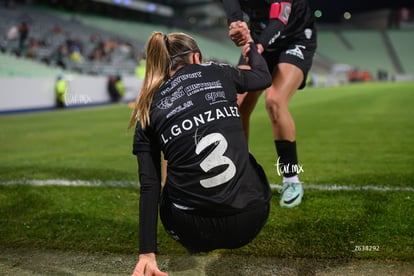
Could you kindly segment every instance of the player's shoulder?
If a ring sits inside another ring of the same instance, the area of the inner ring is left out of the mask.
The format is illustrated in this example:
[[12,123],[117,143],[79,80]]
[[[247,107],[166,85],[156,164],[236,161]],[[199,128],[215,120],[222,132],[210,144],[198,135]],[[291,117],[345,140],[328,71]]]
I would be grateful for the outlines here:
[[225,63],[218,61],[210,61],[200,64],[200,66],[206,69],[215,70],[226,70],[230,68],[234,68],[233,66],[227,63]]
[[210,61],[205,62],[199,65],[203,66],[207,66],[205,67],[212,66],[216,66],[229,65],[225,63],[223,63],[219,61],[210,60]]

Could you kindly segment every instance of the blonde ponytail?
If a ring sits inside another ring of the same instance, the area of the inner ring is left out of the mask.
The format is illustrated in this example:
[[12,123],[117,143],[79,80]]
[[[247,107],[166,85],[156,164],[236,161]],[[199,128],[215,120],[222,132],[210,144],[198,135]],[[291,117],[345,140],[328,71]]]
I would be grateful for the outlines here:
[[132,127],[138,120],[143,129],[150,124],[150,109],[154,95],[158,88],[169,78],[170,71],[174,71],[181,67],[190,63],[188,55],[195,52],[199,53],[201,58],[201,53],[195,40],[190,36],[183,33],[174,33],[166,35],[160,32],[153,32],[146,45],[146,71],[142,87],[137,97],[135,106],[129,122],[128,129]]
[[137,97],[134,109],[129,122],[128,128],[131,128],[138,120],[143,128],[150,124],[150,116],[149,112],[153,97],[155,92],[166,79],[169,73],[170,61],[170,57],[164,39],[163,33],[159,32],[153,32],[149,39],[146,46],[146,71],[142,87]]

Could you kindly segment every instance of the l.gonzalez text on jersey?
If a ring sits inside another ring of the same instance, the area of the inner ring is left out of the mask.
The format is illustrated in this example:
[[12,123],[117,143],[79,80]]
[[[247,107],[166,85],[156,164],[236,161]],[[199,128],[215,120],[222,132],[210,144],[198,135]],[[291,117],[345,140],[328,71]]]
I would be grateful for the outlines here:
[[240,117],[239,111],[237,106],[225,106],[211,110],[206,111],[193,116],[191,118],[185,119],[178,124],[173,125],[166,131],[161,134],[161,138],[164,144],[166,144],[173,139],[179,136],[184,132],[191,131],[200,126],[216,120],[219,120],[231,117]]

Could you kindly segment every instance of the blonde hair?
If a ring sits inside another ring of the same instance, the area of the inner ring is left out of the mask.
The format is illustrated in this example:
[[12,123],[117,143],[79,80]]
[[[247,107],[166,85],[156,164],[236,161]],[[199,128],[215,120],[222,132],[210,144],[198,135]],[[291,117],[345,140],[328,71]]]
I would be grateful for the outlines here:
[[146,45],[146,69],[143,84],[137,97],[134,109],[129,122],[128,128],[131,128],[138,120],[142,128],[144,128],[150,124],[150,109],[154,95],[157,90],[169,77],[170,72],[174,71],[183,66],[189,64],[189,59],[188,54],[196,52],[201,53],[195,40],[190,36],[183,33],[173,33],[166,35],[160,32],[153,32]]

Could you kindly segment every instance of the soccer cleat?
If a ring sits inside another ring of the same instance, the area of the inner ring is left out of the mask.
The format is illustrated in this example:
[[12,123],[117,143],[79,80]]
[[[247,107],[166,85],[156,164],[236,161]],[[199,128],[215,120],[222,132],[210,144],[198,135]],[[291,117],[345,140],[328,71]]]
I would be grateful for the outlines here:
[[300,182],[295,183],[289,182],[285,182],[287,183],[284,183],[281,190],[280,191],[281,196],[280,205],[281,207],[292,208],[299,205],[301,203],[304,192],[303,188]]

